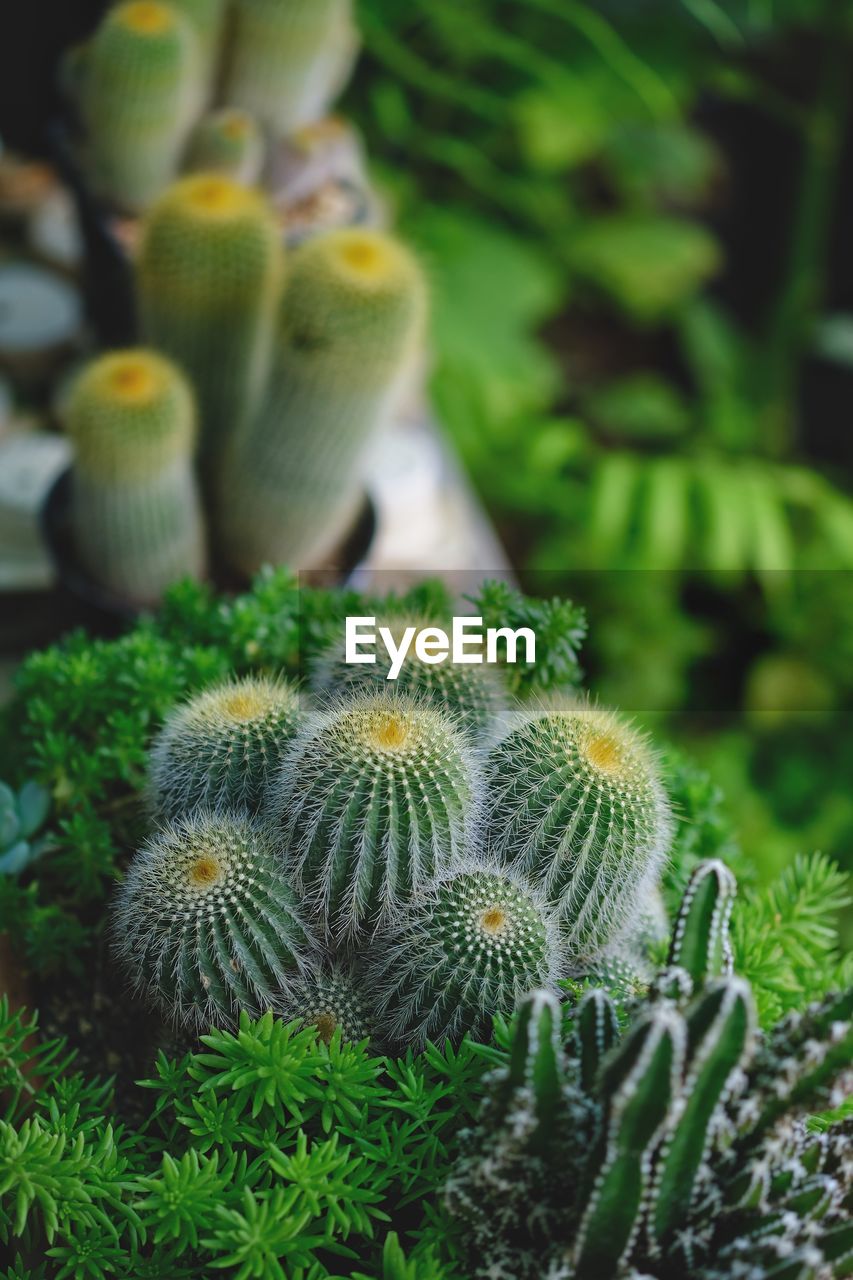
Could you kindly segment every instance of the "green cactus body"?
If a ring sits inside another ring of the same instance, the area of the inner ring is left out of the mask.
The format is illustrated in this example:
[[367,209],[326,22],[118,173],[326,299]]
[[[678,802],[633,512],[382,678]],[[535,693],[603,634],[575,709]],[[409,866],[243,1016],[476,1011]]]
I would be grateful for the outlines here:
[[602,1062],[619,1038],[620,1030],[615,1006],[607,993],[600,988],[592,988],[580,1001],[574,1018],[574,1028],[580,1068],[580,1081],[583,1088],[591,1094]]
[[153,1000],[173,1021],[201,1028],[209,1024],[233,1024],[241,1008],[254,1014],[279,1003],[315,950],[294,895],[283,876],[280,858],[266,830],[242,815],[198,813],[154,835],[135,856],[120,889],[112,923],[116,949],[140,993]]
[[295,743],[270,791],[271,816],[281,829],[295,881],[303,889],[333,936],[351,940],[373,928],[388,914],[459,858],[465,846],[476,777],[461,733],[441,710],[402,695],[376,694],[343,703],[314,718]]
[[686,970],[697,987],[708,978],[731,973],[732,957],[728,926],[737,886],[732,872],[720,860],[711,860],[699,864],[693,873],[685,891],[673,931],[668,963]]
[[71,517],[76,552],[83,567],[97,583],[124,599],[139,605],[157,603],[165,588],[179,578],[203,576],[206,555],[203,523],[192,463],[196,418],[191,391],[178,369],[155,353],[139,349],[103,355],[86,367],[73,388],[68,407],[68,429],[75,447]]
[[486,823],[487,845],[502,862],[516,867],[543,892],[559,912],[563,937],[577,965],[599,956],[641,908],[667,849],[671,830],[670,810],[651,754],[643,739],[610,712],[588,705],[560,701],[524,717],[492,751],[486,773],[492,796]]
[[361,228],[323,234],[302,245],[293,255],[275,337],[270,381],[258,413],[243,423],[233,443],[218,492],[219,541],[236,569],[250,575],[266,562],[304,568],[318,564],[334,550],[349,529],[363,500],[367,451],[391,413],[422,328],[426,296],[420,271],[408,251],[384,234]]
[[[508,704],[506,689],[501,677],[494,669],[483,664],[457,664],[446,658],[442,663],[428,663],[418,659],[412,640],[407,657],[394,683],[398,690],[427,698],[449,711],[473,737],[479,737],[491,729]],[[334,693],[344,695],[372,689],[387,689],[391,660],[385,646],[377,645],[376,662],[371,664],[354,664],[345,662],[343,640],[337,640],[318,660],[313,676],[313,685],[319,694]],[[426,628],[438,626],[449,632],[448,620],[437,621],[420,615],[402,615],[376,619],[376,632],[381,627],[388,628],[397,647],[408,636],[413,637]]]
[[202,692],[172,712],[152,745],[149,767],[150,790],[153,807],[160,816],[171,820],[195,808],[243,808],[251,812],[258,812],[269,784],[280,767],[287,748],[300,723],[299,695],[295,688],[282,680],[250,676]]
[[295,983],[280,1011],[282,1017],[288,1020],[295,1019],[316,1027],[319,1038],[329,1044],[336,1031],[343,1041],[358,1042],[370,1038],[373,1033],[373,1021],[368,1000],[347,969],[335,964],[332,968],[311,970]]
[[466,869],[451,872],[413,900],[378,940],[368,979],[376,996],[380,1026],[392,1044],[422,1048],[428,1041],[458,1040],[465,1031],[478,1040],[489,1034],[494,1015],[509,1015],[525,992],[554,983],[559,964],[559,943],[547,910],[527,888],[509,873],[474,864]]
[[144,224],[136,270],[142,331],[147,342],[165,352],[182,367],[195,387],[200,423],[199,457],[204,485],[210,490],[228,439],[256,403],[265,379],[274,312],[282,281],[283,253],[276,217],[263,196],[222,175],[198,174],[180,180],[151,208]]
[[248,112],[235,108],[222,108],[203,117],[196,126],[190,140],[184,166],[187,173],[219,173],[243,185],[252,186],[260,180],[265,154],[264,140],[256,121]]
[[177,173],[199,89],[200,63],[196,36],[189,23],[171,5],[152,0],[129,0],[109,11],[87,47],[79,92],[79,104],[85,132],[86,155],[92,181],[99,193],[120,207],[134,213],[144,208],[160,194]]
[[216,86],[226,23],[227,0],[168,0],[171,6],[183,14],[196,35],[201,66],[199,104],[201,109],[210,99]]
[[225,102],[249,109],[275,136],[283,136],[322,117],[346,80],[357,46],[350,0],[234,0],[232,33],[225,88]]

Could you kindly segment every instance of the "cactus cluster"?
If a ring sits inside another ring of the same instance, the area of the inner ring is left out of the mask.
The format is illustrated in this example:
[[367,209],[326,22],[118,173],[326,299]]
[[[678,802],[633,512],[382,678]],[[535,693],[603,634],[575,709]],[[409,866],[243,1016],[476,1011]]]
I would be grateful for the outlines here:
[[256,120],[249,112],[238,108],[220,108],[204,116],[197,124],[190,139],[184,166],[187,173],[219,173],[247,186],[255,185],[260,178],[264,160],[264,145],[263,136]]
[[102,355],[86,367],[72,388],[66,420],[75,449],[71,511],[72,531],[78,560],[96,583],[122,598],[143,605],[157,602],[166,586],[180,577],[202,577],[206,561],[204,524],[192,461],[195,438],[195,412],[190,388],[179,370],[160,355],[141,348]]
[[729,972],[726,917],[734,886],[718,864],[704,864],[694,873],[675,927],[667,970],[634,1009],[623,1033],[608,994],[593,988],[573,1009],[567,1046],[562,1046],[562,1012],[553,997],[537,992],[522,1000],[507,1067],[496,1075],[481,1115],[446,1188],[446,1205],[461,1227],[471,1278],[503,1276],[524,1280],[619,1280],[642,1276],[654,1280],[770,1277],[825,1278],[848,1275],[853,1257],[853,1235],[849,1222],[849,1125],[814,1134],[803,1123],[809,1107],[834,1103],[853,1050],[853,994],[834,997],[787,1020],[763,1038],[756,1031],[750,985]]

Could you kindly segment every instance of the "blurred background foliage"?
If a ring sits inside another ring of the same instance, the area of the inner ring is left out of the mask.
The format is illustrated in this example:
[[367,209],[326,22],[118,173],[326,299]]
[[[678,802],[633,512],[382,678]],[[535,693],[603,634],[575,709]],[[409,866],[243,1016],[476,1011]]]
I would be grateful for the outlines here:
[[768,876],[802,849],[821,848],[849,866],[852,841],[853,584],[853,241],[853,174],[849,92],[853,54],[853,5],[837,0],[360,0],[364,54],[345,106],[363,127],[376,172],[403,231],[421,251],[434,291],[432,397],[529,590],[574,592],[595,619],[586,653],[592,684],[602,697],[678,727],[728,790],[736,806],[744,841]]

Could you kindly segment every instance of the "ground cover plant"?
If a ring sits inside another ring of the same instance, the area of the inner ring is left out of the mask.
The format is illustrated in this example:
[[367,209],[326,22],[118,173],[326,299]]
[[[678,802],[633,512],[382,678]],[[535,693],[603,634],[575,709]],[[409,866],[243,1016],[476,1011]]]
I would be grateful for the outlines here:
[[[568,601],[532,601],[487,583],[477,605],[486,622],[536,625],[542,656],[486,700],[507,721],[484,736],[467,713],[485,704],[458,680],[390,694],[371,683],[324,700],[346,614],[443,618],[453,610],[441,587],[424,586],[403,599],[365,600],[354,593],[301,589],[285,571],[263,575],[246,595],[223,601],[194,583],[173,588],[162,610],[113,641],[77,635],[26,660],[5,726],[3,836],[33,849],[0,863],[0,919],[32,1012],[3,1001],[0,1061],[0,1228],[15,1278],[226,1275],[367,1280],[461,1280],[470,1276],[846,1275],[853,1245],[842,1218],[851,1183],[843,1143],[851,1010],[833,920],[847,893],[844,876],[823,856],[803,857],[770,887],[756,886],[713,782],[672,748],[656,750],[620,716],[584,700],[579,653],[587,623]],[[540,821],[549,798],[548,750],[567,781],[583,776],[574,805],[570,784],[555,795],[566,807],[554,829]],[[566,831],[584,855],[577,879],[565,882]]]

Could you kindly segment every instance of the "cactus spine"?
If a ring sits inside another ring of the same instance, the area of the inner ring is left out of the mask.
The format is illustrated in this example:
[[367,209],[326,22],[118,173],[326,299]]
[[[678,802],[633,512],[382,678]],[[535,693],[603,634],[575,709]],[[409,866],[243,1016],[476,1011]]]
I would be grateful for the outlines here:
[[736,881],[730,870],[719,859],[703,863],[694,871],[683,897],[673,931],[668,964],[685,970],[694,985],[699,985],[709,977],[732,972],[732,957],[728,926],[736,890]]
[[423,1048],[427,1041],[457,1040],[466,1031],[478,1039],[489,1033],[494,1015],[509,1015],[524,993],[555,981],[560,953],[555,930],[546,911],[534,895],[507,872],[476,865],[451,872],[414,899],[378,940],[369,973],[369,983],[376,996],[379,1022],[390,1042]]
[[[439,664],[422,662],[412,648],[395,682],[398,690],[426,697],[452,714],[473,738],[488,732],[508,703],[505,686],[495,669],[482,665],[454,664],[449,657]],[[386,688],[391,662],[386,649],[379,647],[374,664],[352,664],[345,661],[342,642],[338,640],[320,657],[313,675],[313,684],[318,693],[350,694],[354,692]],[[446,620],[438,622],[419,615],[377,618],[377,627],[387,627],[397,645],[408,635],[413,636],[428,627],[438,625],[448,630]]]
[[670,810],[651,754],[643,739],[610,712],[589,705],[565,701],[525,716],[492,752],[486,774],[493,794],[485,827],[489,846],[501,861],[516,868],[543,891],[559,912],[564,938],[572,954],[581,962],[597,957],[640,908],[668,847],[671,827]]
[[264,161],[264,140],[256,122],[249,113],[235,108],[225,108],[209,113],[199,121],[191,137],[184,166],[185,171],[191,173],[204,172],[221,174],[245,186],[252,186],[259,181]]
[[352,938],[370,929],[455,860],[464,848],[474,785],[473,771],[461,734],[441,711],[404,695],[366,695],[315,717],[296,741],[270,791],[271,814],[282,831],[294,879],[321,914],[326,928],[337,937]]
[[262,677],[245,677],[202,692],[172,712],[152,745],[149,768],[150,790],[154,808],[163,818],[175,818],[195,808],[244,808],[257,813],[269,783],[280,766],[287,747],[300,722],[299,696],[295,688],[283,681]]
[[293,893],[283,877],[278,854],[264,829],[241,815],[198,813],[154,835],[134,857],[119,893],[113,920],[115,946],[137,989],[160,1006],[173,1021],[201,1028],[209,1024],[233,1024],[241,1008],[256,1013],[279,1002],[312,954],[313,946]]
[[86,133],[86,156],[94,186],[103,196],[122,208],[135,213],[150,204],[176,175],[193,108],[198,99],[200,69],[197,41],[191,26],[173,7],[158,0],[129,0],[109,11],[86,49],[79,90],[81,116]]
[[[447,1185],[447,1208],[463,1222],[469,1275],[478,1280],[498,1274],[531,1280],[622,1280],[630,1276],[664,1280],[683,1275],[700,1280],[822,1279],[848,1274],[853,1245],[845,1204],[849,1193],[849,1122],[810,1134],[802,1122],[809,1107],[835,1105],[853,1053],[853,991],[830,998],[805,1013],[791,1016],[755,1047],[754,1010],[748,983],[701,963],[694,997],[688,969],[671,965],[653,986],[620,1040],[613,1007],[603,992],[591,991],[574,1011],[574,1061],[552,1053],[547,1060],[548,1131],[555,1135],[532,1159],[527,1141],[538,1096],[536,1089],[518,1090],[517,1060],[527,1064],[527,1080],[541,1047],[530,1031],[542,995],[528,996],[516,1025],[507,1068],[494,1076],[477,1125]],[[704,942],[692,954],[719,957],[726,932],[710,927],[714,912],[694,912],[701,890],[722,881],[717,864],[699,866],[678,917],[703,921]],[[676,944],[686,933],[675,925],[672,950],[686,960]],[[550,1067],[557,1064],[556,1098]]]
[[408,251],[384,234],[369,230],[351,229],[328,233],[302,245],[293,255],[274,342],[271,378],[258,413],[243,423],[233,442],[218,493],[221,542],[236,568],[249,575],[264,563],[287,563],[297,568],[315,565],[339,543],[363,502],[366,450],[387,419],[421,330],[426,303],[422,275]]
[[75,545],[81,564],[94,580],[117,595],[138,604],[156,603],[167,586],[182,576],[201,577],[205,564],[204,528],[192,465],[195,425],[192,393],[182,375],[172,364],[155,353],[139,349],[100,356],[85,369],[73,387],[68,410],[68,428],[75,446],[71,517]]
[[141,325],[146,341],[170,355],[185,371],[195,387],[199,407],[201,471],[206,488],[210,488],[228,438],[256,402],[265,377],[273,314],[281,286],[283,254],[276,218],[264,197],[219,174],[196,174],[180,180],[149,212],[143,228],[137,271]]
[[343,86],[355,54],[356,42],[351,0],[234,0],[231,48],[226,80],[225,101],[249,109],[276,136],[286,135],[321,117]]
[[296,982],[281,1010],[281,1016],[286,1019],[298,1019],[307,1025],[315,1026],[320,1039],[329,1044],[337,1031],[343,1041],[359,1042],[370,1037],[373,1029],[373,1021],[368,1002],[348,971],[338,964],[328,969],[315,969],[308,972]]

